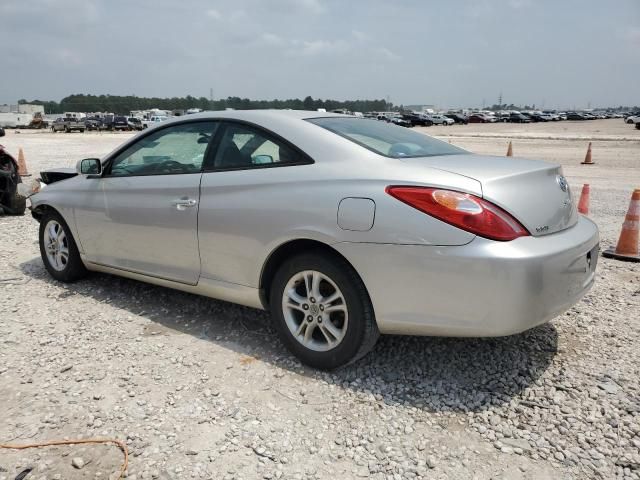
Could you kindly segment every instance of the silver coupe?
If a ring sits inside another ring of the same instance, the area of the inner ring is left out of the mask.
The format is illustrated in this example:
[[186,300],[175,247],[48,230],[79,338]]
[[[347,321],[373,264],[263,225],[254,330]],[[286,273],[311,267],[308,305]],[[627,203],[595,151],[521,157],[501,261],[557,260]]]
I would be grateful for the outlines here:
[[40,222],[39,239],[43,264],[53,277],[64,282],[77,280],[91,271],[104,272],[271,311],[274,325],[286,347],[306,364],[327,370],[357,360],[371,350],[380,334],[456,336],[500,336],[514,334],[547,322],[577,302],[593,285],[600,238],[595,223],[578,214],[561,167],[541,161],[476,155],[412,130],[373,120],[318,112],[265,110],[210,112],[169,120],[137,135],[103,158],[81,159],[75,169],[41,172],[47,187],[31,198],[32,215]]

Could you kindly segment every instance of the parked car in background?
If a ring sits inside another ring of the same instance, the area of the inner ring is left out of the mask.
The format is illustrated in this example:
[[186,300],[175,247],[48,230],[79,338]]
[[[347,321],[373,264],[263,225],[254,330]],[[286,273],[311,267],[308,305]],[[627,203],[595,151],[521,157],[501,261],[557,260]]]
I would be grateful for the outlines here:
[[528,115],[534,123],[535,122],[544,122],[551,121],[551,117],[543,113],[535,112],[530,112],[532,113],[528,113]]
[[509,122],[514,123],[530,123],[531,119],[527,116],[521,113],[512,112],[509,117]]
[[567,116],[567,120],[572,120],[583,121],[588,119],[582,114],[575,112],[568,112],[566,116]]
[[111,125],[111,130],[116,131],[121,131],[132,130],[132,129],[127,119],[127,117],[123,116],[114,116],[113,121]]
[[85,124],[86,130],[91,131],[98,131],[104,128],[102,119],[101,119],[97,117],[89,117],[85,119]]
[[[126,119],[131,130],[135,130],[139,131],[144,129],[143,125],[141,119],[140,119],[136,117],[130,117]],[[197,112],[193,112],[192,114],[195,113],[199,113]]]
[[429,117],[433,123],[433,124],[438,125],[452,125],[455,123],[454,120],[444,115],[438,114],[430,114]]
[[168,117],[166,116],[152,116],[150,119],[146,120],[142,120],[142,123],[143,129],[149,128],[153,126],[158,123],[162,122],[168,119]]
[[409,128],[413,126],[411,122],[411,121],[405,119],[400,115],[398,115],[391,118],[391,123],[392,123],[396,125]]
[[449,113],[444,115],[450,118],[454,121],[455,124],[467,124],[468,122],[467,116],[464,115],[459,113]]
[[[595,281],[599,239],[597,225],[578,212],[560,165],[513,157],[476,155],[421,133],[372,120],[312,111],[261,110],[211,112],[177,118],[134,137],[103,158],[83,159],[66,179],[49,184],[31,198],[32,215],[39,223],[40,256],[48,273],[58,281],[72,282],[95,270],[270,311],[274,327],[284,345],[303,362],[317,368],[332,369],[358,360],[373,348],[380,334],[494,337],[510,335],[537,327],[566,311],[588,292]],[[104,277],[94,277],[87,289],[103,281]]]
[[51,125],[51,131],[54,133],[58,132],[62,132],[69,133],[73,131],[84,132],[86,128],[84,122],[73,117],[58,117]]
[[405,113],[400,116],[406,121],[410,122],[411,126],[430,126],[434,123],[427,117],[423,115],[412,113]]
[[109,131],[113,130],[113,124],[115,116],[114,114],[108,114],[101,118],[102,124],[102,128]]
[[486,115],[478,113],[475,113],[468,116],[468,123],[489,123],[492,121]]
[[640,122],[640,115],[632,115],[634,116],[630,116],[625,119],[625,123],[630,124],[638,124],[636,123]]

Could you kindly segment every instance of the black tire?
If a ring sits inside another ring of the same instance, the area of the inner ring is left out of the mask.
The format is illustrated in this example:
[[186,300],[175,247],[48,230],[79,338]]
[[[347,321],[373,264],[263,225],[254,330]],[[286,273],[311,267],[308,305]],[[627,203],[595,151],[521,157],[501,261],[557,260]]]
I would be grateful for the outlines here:
[[13,215],[20,215],[18,216],[24,215],[26,208],[26,198],[18,194],[17,189],[16,191],[9,201],[9,212]]
[[[283,342],[289,351],[304,363],[314,368],[329,370],[354,362],[363,357],[373,348],[380,334],[376,322],[370,298],[362,281],[354,269],[343,259],[338,256],[319,251],[296,255],[283,263],[275,274],[270,291],[270,307],[274,326]],[[344,338],[332,349],[325,351],[315,351],[305,346],[296,339],[287,325],[282,306],[282,299],[286,285],[295,275],[306,270],[313,270],[321,273],[331,279],[343,294],[348,314],[348,321]]]
[[[86,276],[88,272],[81,259],[78,249],[71,232],[68,226],[60,214],[52,210],[49,210],[45,212],[40,220],[39,235],[39,241],[41,256],[45,267],[51,276],[57,280],[67,283],[73,282]],[[64,231],[66,239],[66,244],[69,253],[67,262],[63,269],[58,270],[50,263],[46,253],[44,234],[48,224],[52,220],[58,223]]]

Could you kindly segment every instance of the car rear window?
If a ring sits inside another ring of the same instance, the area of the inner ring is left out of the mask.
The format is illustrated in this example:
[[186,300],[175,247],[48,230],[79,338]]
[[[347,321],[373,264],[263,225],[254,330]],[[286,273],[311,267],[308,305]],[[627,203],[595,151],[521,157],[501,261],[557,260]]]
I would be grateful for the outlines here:
[[406,158],[425,157],[466,153],[466,151],[447,143],[409,129],[380,121],[359,118],[337,117],[322,117],[306,119],[310,122],[334,133],[376,153],[393,158]]

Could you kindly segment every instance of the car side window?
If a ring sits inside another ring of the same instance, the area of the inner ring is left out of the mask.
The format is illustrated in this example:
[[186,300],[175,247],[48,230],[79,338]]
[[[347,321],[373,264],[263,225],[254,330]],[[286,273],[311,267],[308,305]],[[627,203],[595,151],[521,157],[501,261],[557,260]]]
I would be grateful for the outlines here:
[[293,164],[303,162],[305,159],[301,153],[265,132],[253,127],[244,124],[228,123],[223,134],[218,147],[214,162],[214,169],[250,168],[273,164]]
[[128,176],[174,174],[196,173],[200,172],[207,148],[215,133],[218,122],[194,122],[167,127],[142,138],[122,152],[112,161],[109,176]]

